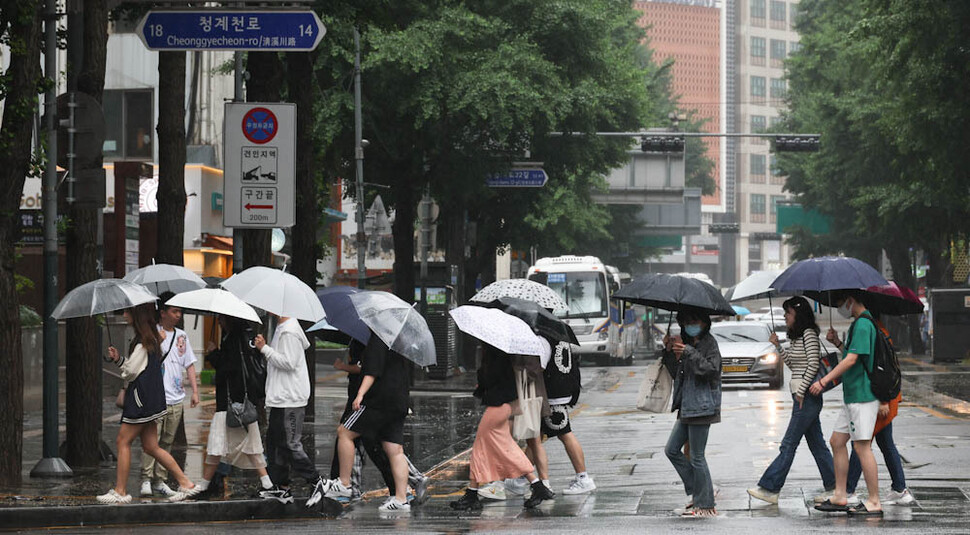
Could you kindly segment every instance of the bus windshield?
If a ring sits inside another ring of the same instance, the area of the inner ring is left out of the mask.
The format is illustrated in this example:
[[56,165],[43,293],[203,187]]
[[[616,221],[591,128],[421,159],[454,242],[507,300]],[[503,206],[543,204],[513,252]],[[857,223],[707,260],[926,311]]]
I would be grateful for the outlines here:
[[568,305],[569,309],[567,313],[558,315],[565,318],[586,318],[605,317],[609,315],[606,282],[603,272],[572,272],[560,273],[550,272],[545,284],[556,291]]

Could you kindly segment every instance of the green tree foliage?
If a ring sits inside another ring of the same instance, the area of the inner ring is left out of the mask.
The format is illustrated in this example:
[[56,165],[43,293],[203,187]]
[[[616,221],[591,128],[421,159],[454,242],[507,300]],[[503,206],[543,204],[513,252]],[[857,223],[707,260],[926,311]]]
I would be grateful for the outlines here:
[[970,41],[970,5],[949,1],[803,0],[798,25],[803,48],[789,60],[790,81],[788,126],[795,131],[818,131],[823,134],[820,152],[808,155],[781,155],[778,166],[789,176],[786,188],[796,194],[803,203],[833,217],[832,235],[816,236],[798,230],[793,237],[798,256],[842,252],[873,260],[882,248],[888,251],[897,275],[908,272],[907,252],[911,247],[925,249],[931,264],[931,280],[940,278],[942,253],[951,239],[967,233],[969,157],[965,148],[970,129],[965,102],[970,83],[968,48]]

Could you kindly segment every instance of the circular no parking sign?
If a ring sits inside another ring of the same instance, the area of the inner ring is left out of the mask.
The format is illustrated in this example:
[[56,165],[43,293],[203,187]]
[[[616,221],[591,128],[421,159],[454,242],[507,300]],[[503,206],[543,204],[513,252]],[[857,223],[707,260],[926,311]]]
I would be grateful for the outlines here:
[[274,113],[267,108],[258,107],[250,110],[244,115],[242,123],[242,131],[245,137],[251,142],[258,144],[263,144],[272,140],[276,135],[278,128],[278,121]]

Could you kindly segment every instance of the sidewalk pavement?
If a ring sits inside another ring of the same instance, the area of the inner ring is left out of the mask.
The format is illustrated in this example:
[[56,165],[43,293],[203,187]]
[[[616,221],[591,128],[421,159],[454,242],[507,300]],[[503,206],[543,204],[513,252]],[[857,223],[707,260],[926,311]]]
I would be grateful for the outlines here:
[[[637,412],[633,407],[643,367],[583,368],[585,393],[573,413],[573,428],[586,452],[587,463],[599,489],[592,495],[561,496],[573,470],[558,441],[547,442],[553,488],[560,493],[555,501],[536,512],[523,512],[520,497],[488,505],[480,515],[458,515],[446,505],[466,485],[468,453],[480,408],[470,394],[475,374],[456,375],[440,383],[417,379],[414,390],[415,416],[409,421],[406,451],[433,478],[431,502],[389,527],[375,512],[380,499],[370,499],[342,510],[328,500],[320,510],[308,511],[299,505],[281,506],[275,502],[237,498],[254,494],[257,479],[248,474],[230,476],[229,491],[233,498],[177,504],[149,500],[125,506],[96,506],[94,496],[110,488],[114,480],[113,462],[97,469],[82,470],[69,480],[35,480],[26,476],[40,452],[41,434],[25,432],[25,477],[20,488],[0,489],[0,524],[3,528],[135,524],[227,522],[256,519],[285,520],[288,527],[317,526],[321,518],[338,516],[340,527],[349,529],[446,530],[462,529],[583,530],[612,525],[634,529],[646,516],[659,527],[675,520],[674,510],[685,502],[681,484],[662,451],[674,417]],[[967,401],[932,390],[939,377],[970,375],[965,365],[941,366],[915,359],[905,361],[904,403],[894,429],[909,483],[920,504],[914,508],[887,507],[887,526],[935,532],[963,532],[970,509],[970,474],[965,467],[970,455],[970,413]],[[742,532],[755,522],[753,529],[831,530],[845,525],[845,518],[821,515],[811,508],[810,498],[822,488],[808,449],[798,454],[778,507],[751,501],[745,493],[775,456],[792,404],[787,392],[732,387],[725,390],[722,423],[713,427],[707,455],[715,481],[722,489],[717,504],[722,519],[731,519]],[[320,469],[329,465],[335,422],[345,402],[345,378],[318,370],[316,421],[307,425],[310,448]],[[210,390],[199,407],[186,410],[187,474],[196,481],[200,476],[203,447],[214,404]],[[822,416],[824,433],[830,433],[842,397],[838,389],[828,394]],[[111,445],[117,430],[117,412],[106,398],[104,438]],[[140,455],[134,454],[128,492],[138,491]],[[382,483],[370,466],[364,480],[374,489]],[[310,488],[301,485],[294,493],[305,498]],[[367,497],[376,498],[382,492],[374,490]],[[672,524],[666,529],[685,529]]]

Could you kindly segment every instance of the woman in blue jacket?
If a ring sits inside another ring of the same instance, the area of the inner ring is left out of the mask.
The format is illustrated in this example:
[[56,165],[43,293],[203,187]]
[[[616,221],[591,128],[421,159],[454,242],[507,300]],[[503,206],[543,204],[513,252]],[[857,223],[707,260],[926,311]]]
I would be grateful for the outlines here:
[[[677,419],[666,444],[665,453],[677,471],[684,484],[686,493],[693,498],[685,509],[683,516],[716,517],[713,484],[705,456],[705,451],[711,424],[720,422],[721,388],[721,359],[717,342],[710,333],[711,320],[706,313],[683,310],[677,314],[677,321],[681,329],[681,337],[664,336],[663,363],[674,379],[672,410],[677,410]],[[690,458],[681,449],[685,443],[690,443]]]

